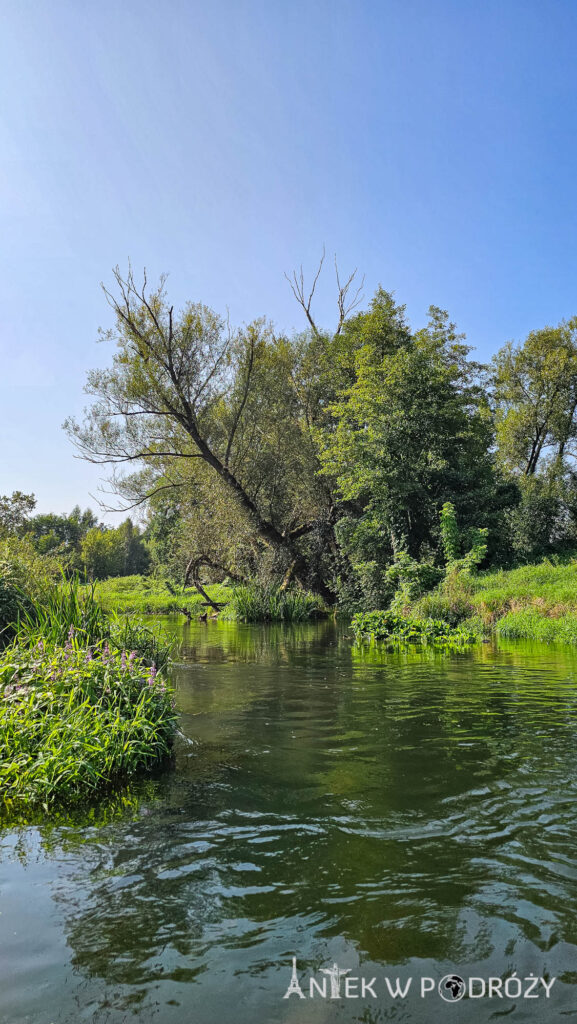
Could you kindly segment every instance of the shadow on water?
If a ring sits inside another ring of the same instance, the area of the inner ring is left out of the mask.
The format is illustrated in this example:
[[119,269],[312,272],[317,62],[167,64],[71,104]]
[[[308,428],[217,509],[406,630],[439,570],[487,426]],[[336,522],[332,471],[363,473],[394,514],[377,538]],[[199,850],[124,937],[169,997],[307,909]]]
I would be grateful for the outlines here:
[[[178,741],[173,771],[133,787],[127,805],[95,819],[4,832],[0,873],[0,960],[3,977],[0,1020],[6,1024],[129,1020],[217,1022],[428,1021],[440,1008],[413,994],[396,1002],[383,994],[382,977],[440,976],[457,969],[462,976],[556,975],[550,1001],[504,1002],[465,999],[449,1011],[458,1021],[485,1021],[510,1010],[517,1021],[565,1020],[573,1011],[577,966],[577,833],[574,808],[577,795],[577,655],[566,649],[486,645],[459,656],[412,652],[383,655],[352,646],[346,630],[328,621],[304,627],[259,627],[222,623],[181,627],[182,659],[174,669],[184,738]],[[283,1000],[295,954],[301,976],[335,961],[352,972],[379,978],[377,1001]]]

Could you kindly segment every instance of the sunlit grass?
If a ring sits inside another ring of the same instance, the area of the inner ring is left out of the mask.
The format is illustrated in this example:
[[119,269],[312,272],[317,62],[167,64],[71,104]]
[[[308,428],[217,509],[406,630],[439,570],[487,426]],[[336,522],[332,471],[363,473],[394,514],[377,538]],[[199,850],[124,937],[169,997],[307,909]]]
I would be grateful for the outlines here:
[[[137,576],[116,577],[96,582],[95,587],[95,595],[104,610],[121,613],[132,612],[143,615],[176,613],[186,609],[193,615],[199,615],[205,611],[204,598],[195,588],[188,588],[172,593],[163,582],[150,577]],[[221,605],[230,602],[232,591],[229,586],[222,584],[208,584],[205,589],[210,598]]]
[[411,615],[418,616],[434,615],[453,625],[459,624],[486,636],[494,631],[498,636],[514,639],[537,640],[544,642],[577,643],[577,560],[558,564],[545,560],[537,565],[526,565],[510,570],[501,570],[458,577],[415,602],[411,609]]
[[172,694],[158,669],[167,665],[173,641],[131,617],[105,613],[96,600],[93,588],[83,589],[74,581],[53,587],[42,599],[24,602],[14,626],[15,640],[0,654],[0,813],[19,817],[26,809],[70,806],[93,800],[112,786],[152,767],[170,753],[176,720]]
[[135,652],[113,651],[105,640],[86,648],[72,630],[65,645],[39,640],[32,646],[9,646],[0,659],[0,805],[5,813],[39,805],[47,811],[52,804],[74,804],[92,799],[114,783],[149,768],[170,753],[176,719],[172,693],[154,667],[147,665]]
[[577,644],[577,614],[565,614],[556,618],[546,617],[535,608],[528,608],[517,612],[509,612],[497,622],[496,629],[498,636],[509,639],[532,640],[551,643]]

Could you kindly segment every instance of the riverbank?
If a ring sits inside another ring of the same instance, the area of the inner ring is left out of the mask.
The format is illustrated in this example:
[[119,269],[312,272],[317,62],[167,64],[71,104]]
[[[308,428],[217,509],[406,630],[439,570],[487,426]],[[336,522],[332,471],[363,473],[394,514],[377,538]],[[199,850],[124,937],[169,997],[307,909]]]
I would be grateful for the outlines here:
[[407,606],[405,612],[409,617],[442,619],[448,623],[477,633],[480,638],[495,635],[501,638],[577,644],[577,559],[572,558],[560,564],[546,559],[540,563],[510,569],[460,575],[454,579],[449,578],[440,587]]
[[[196,588],[190,587],[177,592],[175,588],[169,588],[165,583],[154,578],[140,575],[132,575],[97,581],[94,585],[95,596],[104,610],[110,612],[155,615],[177,613],[183,611],[198,616],[207,610],[205,599]],[[224,584],[207,584],[205,590],[210,600],[221,606],[226,606],[231,600],[233,588]],[[86,585],[85,590],[91,589]]]
[[[406,606],[402,613],[411,621],[444,623],[481,638],[493,635],[503,638],[577,644],[577,557],[560,564],[547,560],[535,565],[526,565],[508,570],[498,570],[460,575]],[[156,615],[183,612],[197,618],[207,612],[205,600],[193,587],[174,594],[160,581],[143,576],[109,578],[95,583],[95,594],[102,607],[108,612]],[[205,590],[210,599],[223,608],[223,617],[237,617],[244,621],[303,621],[320,613],[320,604],[303,593],[299,609],[276,611],[270,594],[258,593],[256,588],[236,588],[223,584],[206,584]]]
[[266,587],[255,583],[247,585],[203,584],[203,590],[214,606],[209,605],[206,599],[196,588],[187,588],[179,591],[163,582],[150,577],[136,576],[114,577],[84,586],[83,591],[87,594],[93,592],[98,601],[105,610],[119,614],[132,613],[155,615],[181,613],[188,617],[197,618],[219,614],[224,618],[253,623],[266,622],[301,622],[320,617],[327,613],[321,598],[299,589],[282,589],[279,585]]

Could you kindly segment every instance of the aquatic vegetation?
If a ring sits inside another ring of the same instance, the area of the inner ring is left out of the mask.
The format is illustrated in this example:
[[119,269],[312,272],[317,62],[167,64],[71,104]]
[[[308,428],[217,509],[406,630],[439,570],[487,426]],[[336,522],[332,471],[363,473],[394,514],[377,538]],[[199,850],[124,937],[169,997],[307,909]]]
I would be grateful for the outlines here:
[[154,665],[150,666],[134,651],[114,651],[106,640],[85,647],[84,638],[71,627],[65,644],[40,639],[32,645],[11,645],[0,658],[0,801],[5,813],[36,805],[48,810],[53,803],[71,805],[94,797],[111,786],[153,766],[169,754],[175,730],[176,715],[172,693]]
[[279,587],[265,587],[254,584],[236,587],[233,591],[230,611],[236,619],[246,622],[300,622],[325,614],[325,609],[319,597],[303,590],[283,590]]
[[176,718],[172,696],[160,672],[168,662],[174,641],[133,618],[107,614],[96,600],[94,588],[86,590],[76,580],[49,588],[41,600],[29,598],[19,603],[13,628],[14,640],[0,656],[0,807],[11,816],[29,807],[71,806],[106,791],[111,785],[146,770],[170,753]]
[[352,626],[357,641],[395,645],[432,645],[440,647],[458,649],[478,641],[478,635],[475,631],[460,627],[451,627],[446,621],[431,619],[412,619],[401,616],[389,611],[374,611],[366,613],[359,613],[353,617]]

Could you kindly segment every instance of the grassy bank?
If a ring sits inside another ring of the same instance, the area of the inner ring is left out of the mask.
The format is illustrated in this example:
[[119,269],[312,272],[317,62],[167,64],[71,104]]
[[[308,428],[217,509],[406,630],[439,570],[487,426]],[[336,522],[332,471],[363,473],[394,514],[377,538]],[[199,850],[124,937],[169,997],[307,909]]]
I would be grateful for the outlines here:
[[577,644],[577,559],[558,564],[545,560],[537,565],[528,565],[512,569],[466,575],[447,580],[441,587],[412,604],[410,614],[422,617],[430,616],[442,619],[454,625],[461,624],[485,636],[493,634],[506,638]]
[[[173,594],[163,582],[150,577],[135,575],[133,576],[115,577],[95,583],[95,594],[103,609],[120,613],[133,613],[150,615],[175,613],[185,609],[193,615],[199,615],[205,611],[204,599],[194,587]],[[205,589],[210,598],[220,604],[227,604],[231,600],[232,588],[222,584],[208,584]]]
[[[210,598],[222,608],[222,617],[245,622],[301,622],[324,614],[325,610],[321,600],[312,594],[298,589],[282,591],[279,587],[267,587],[255,584],[231,586],[223,584],[207,584],[204,589]],[[192,617],[199,617],[206,612],[210,615],[214,612],[195,588],[190,588],[173,594],[162,581],[142,576],[115,577],[94,584],[94,592],[102,608],[118,614],[133,613],[156,615],[189,612]],[[91,588],[87,586],[84,592],[89,593]]]
[[[560,564],[545,560],[539,564],[483,573],[463,572],[448,576],[437,589],[395,610],[411,622],[410,629],[432,635],[437,626],[430,626],[430,620],[444,625],[439,633],[449,637],[446,627],[458,627],[481,638],[494,634],[513,639],[526,639],[577,644],[577,558]],[[248,622],[305,621],[327,612],[318,598],[299,590],[282,592],[277,588],[264,588],[257,585],[234,587],[217,584],[205,587],[209,596],[223,606],[222,617]],[[101,607],[108,612],[154,614],[188,611],[197,618],[207,610],[201,595],[191,587],[182,593],[172,594],[162,582],[142,576],[111,578],[95,584],[95,594]],[[125,638],[124,647],[137,646]]]

